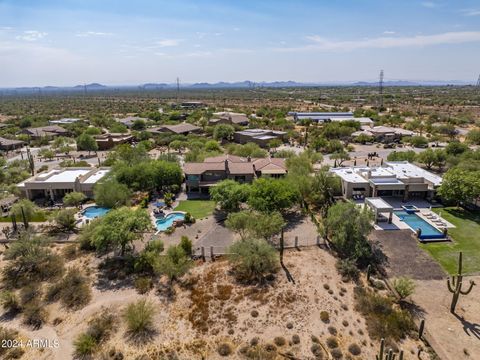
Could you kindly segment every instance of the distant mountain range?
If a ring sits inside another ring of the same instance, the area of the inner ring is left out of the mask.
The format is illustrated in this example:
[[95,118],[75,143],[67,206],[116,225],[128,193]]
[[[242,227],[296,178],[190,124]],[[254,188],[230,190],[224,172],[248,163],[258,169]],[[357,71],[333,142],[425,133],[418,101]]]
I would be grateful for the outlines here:
[[[184,89],[204,89],[253,88],[263,87],[268,88],[309,87],[326,86],[356,86],[373,87],[378,86],[378,82],[314,82],[310,83],[289,81],[261,82],[244,81],[240,82],[222,82],[210,83],[206,82],[196,83],[184,83],[179,86]],[[3,92],[12,93],[41,93],[78,91],[103,91],[126,90],[151,90],[176,89],[177,83],[147,83],[139,85],[123,85],[117,86],[105,85],[98,83],[91,83],[89,84],[72,86],[72,87],[65,86],[23,87],[0,88]],[[384,86],[441,86],[452,85],[459,86],[474,85],[470,82],[454,80],[450,81],[415,81],[398,80],[394,81],[388,81],[384,82]]]

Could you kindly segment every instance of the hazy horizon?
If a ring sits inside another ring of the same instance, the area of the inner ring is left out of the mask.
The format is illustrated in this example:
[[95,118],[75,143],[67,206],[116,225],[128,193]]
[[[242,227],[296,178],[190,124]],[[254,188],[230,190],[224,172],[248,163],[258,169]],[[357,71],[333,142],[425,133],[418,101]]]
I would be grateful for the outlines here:
[[211,0],[169,2],[140,0],[135,2],[107,0],[103,1],[45,0],[41,2],[30,0],[0,0],[0,87],[71,86],[87,83],[98,83],[114,86],[124,86],[148,83],[174,83],[177,76],[185,83],[253,81],[257,82],[290,81],[306,83],[339,83],[363,81],[370,82],[377,81],[380,69],[385,69],[385,81],[459,81],[475,83],[480,71],[480,4],[476,1],[362,1],[346,0],[333,3],[322,1],[247,0],[243,2]]

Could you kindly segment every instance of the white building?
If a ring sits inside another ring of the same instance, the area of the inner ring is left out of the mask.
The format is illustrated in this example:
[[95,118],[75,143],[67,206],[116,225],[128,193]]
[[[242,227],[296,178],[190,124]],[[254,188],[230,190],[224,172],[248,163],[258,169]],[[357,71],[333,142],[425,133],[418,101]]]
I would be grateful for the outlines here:
[[386,162],[383,166],[377,167],[369,167],[361,166],[333,168],[329,170],[341,178],[343,197],[347,199],[359,197],[400,197],[405,201],[411,198],[417,198],[432,199],[437,189],[441,184],[443,178],[406,161],[400,161],[398,162]]
[[108,168],[84,168],[67,168],[55,169],[38,174],[18,184],[17,186],[23,196],[31,200],[42,198],[49,198],[53,200],[61,200],[66,193],[75,191],[84,193],[88,197],[93,197],[93,189],[95,184],[106,175],[111,170]]

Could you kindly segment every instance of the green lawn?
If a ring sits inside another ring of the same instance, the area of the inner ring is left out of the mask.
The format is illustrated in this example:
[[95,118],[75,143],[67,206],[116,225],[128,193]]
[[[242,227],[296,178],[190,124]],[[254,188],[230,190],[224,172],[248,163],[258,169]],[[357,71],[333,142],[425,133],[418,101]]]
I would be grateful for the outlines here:
[[174,210],[189,212],[194,218],[199,219],[204,218],[210,216],[213,212],[215,208],[215,202],[210,200],[184,200],[179,202],[179,205]]
[[458,252],[463,251],[463,272],[467,274],[476,273],[480,273],[480,213],[475,213],[452,207],[446,208],[432,209],[446,220],[456,226],[456,228],[449,229],[449,235],[455,240],[451,243],[437,243],[422,244],[421,246],[433,256],[442,266],[445,270],[451,274],[457,273]]

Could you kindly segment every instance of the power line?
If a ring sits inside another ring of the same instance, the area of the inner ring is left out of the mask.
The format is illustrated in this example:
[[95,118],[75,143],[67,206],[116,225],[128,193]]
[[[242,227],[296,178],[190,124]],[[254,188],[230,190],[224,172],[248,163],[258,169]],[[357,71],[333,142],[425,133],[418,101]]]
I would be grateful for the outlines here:
[[176,78],[177,92],[177,105],[179,104],[179,100],[180,86],[180,81],[179,77]]

